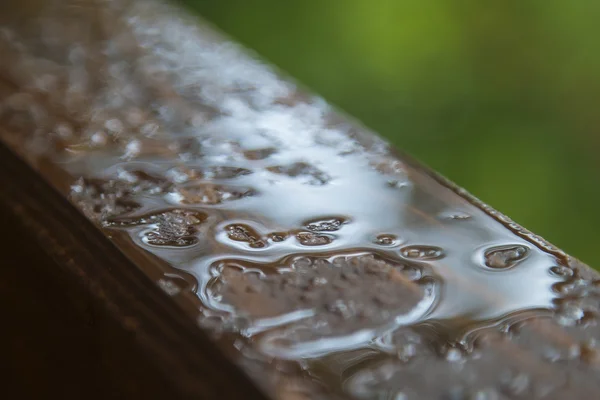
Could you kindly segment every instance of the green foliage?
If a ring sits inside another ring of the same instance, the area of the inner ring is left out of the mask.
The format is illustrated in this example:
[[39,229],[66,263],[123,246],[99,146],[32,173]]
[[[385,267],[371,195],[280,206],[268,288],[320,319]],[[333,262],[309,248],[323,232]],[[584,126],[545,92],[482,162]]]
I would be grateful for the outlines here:
[[302,0],[184,0],[189,6],[332,102],[384,135],[398,147],[412,154],[522,224],[587,262],[600,267],[600,253],[595,253],[595,244],[600,238],[599,178],[600,108],[600,2],[592,0],[507,0],[492,2],[476,0]]

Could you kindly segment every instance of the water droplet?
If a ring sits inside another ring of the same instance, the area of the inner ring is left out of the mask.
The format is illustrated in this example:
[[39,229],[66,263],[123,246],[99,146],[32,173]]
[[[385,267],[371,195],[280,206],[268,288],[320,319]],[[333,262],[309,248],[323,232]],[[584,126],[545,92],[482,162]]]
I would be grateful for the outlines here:
[[101,131],[96,131],[91,135],[90,140],[92,146],[103,146],[107,144],[108,140],[108,136],[105,132]]
[[113,133],[116,134],[123,132],[124,128],[124,127],[122,123],[119,119],[110,119],[105,122],[104,126],[108,131]]
[[415,245],[403,247],[400,251],[403,256],[411,259],[430,260],[435,260],[444,257],[443,249],[435,246]]
[[464,212],[456,211],[452,211],[454,212],[448,212],[441,214],[441,217],[445,219],[453,220],[458,221],[463,221],[468,220],[472,218],[472,215],[469,214]]
[[469,398],[469,400],[500,400],[501,398],[500,394],[494,389],[492,388],[487,388],[485,389],[479,390],[473,393]]
[[140,133],[145,136],[148,137],[152,137],[156,135],[158,133],[159,129],[159,125],[156,123],[152,122],[148,122],[143,125],[140,129]]
[[379,234],[375,239],[374,243],[383,246],[392,246],[398,243],[397,239],[398,239],[396,235],[390,234]]
[[225,227],[229,238],[235,241],[247,242],[250,247],[255,248],[262,248],[266,246],[266,243],[261,239],[259,234],[250,227],[246,225],[240,224],[233,224]]
[[446,360],[450,362],[458,362],[463,361],[463,353],[460,349],[453,347],[449,347],[445,350],[444,355]]
[[405,170],[404,165],[401,161],[391,158],[387,158],[382,161],[378,162],[372,164],[375,169],[382,174],[386,175],[397,176],[399,175],[403,177],[407,174]]
[[566,304],[561,307],[557,312],[555,317],[557,321],[560,325],[567,326],[573,326],[580,322],[584,318],[585,314],[584,310],[576,304]]
[[286,240],[289,235],[285,232],[273,232],[268,235],[269,239],[274,242],[282,242]]
[[203,175],[205,179],[215,179],[219,180],[224,179],[232,179],[251,174],[253,172],[250,170],[245,168],[225,166],[217,166],[205,170]]
[[400,360],[404,362],[407,362],[417,355],[417,347],[415,343],[409,343],[404,345],[398,350],[397,355]]
[[346,219],[339,217],[333,217],[331,218],[327,218],[310,221],[305,223],[305,227],[309,230],[315,232],[330,232],[339,230],[343,224],[347,223]]
[[180,293],[181,288],[180,290],[179,286],[173,282],[169,280],[162,278],[157,281],[158,286],[166,293],[170,296],[174,296]]
[[279,166],[272,166],[267,168],[267,170],[273,173],[301,179],[305,183],[310,185],[319,186],[327,184],[331,179],[327,174],[315,167],[304,162],[297,162],[292,164]]
[[72,138],[73,134],[73,130],[71,126],[65,123],[60,123],[55,127],[55,131],[57,135],[61,138],[66,139]]
[[530,378],[527,374],[521,373],[514,373],[510,371],[507,371],[500,376],[500,387],[501,391],[509,396],[519,396],[523,394],[529,390],[530,384]]
[[215,205],[256,195],[256,193],[252,188],[232,187],[207,183],[177,188],[175,192],[171,194],[171,198],[175,199],[178,203],[185,204],[192,204]]
[[329,236],[323,235],[319,235],[312,232],[300,232],[295,235],[297,239],[303,246],[321,246],[329,244],[334,240]]
[[529,250],[525,246],[517,245],[510,245],[504,246],[493,247],[486,250],[484,255],[485,259],[485,265],[493,269],[505,269],[513,267],[526,258]]
[[274,148],[270,147],[268,148],[264,148],[244,151],[244,157],[249,160],[261,160],[265,159],[269,157],[278,151]]
[[560,277],[565,279],[569,278],[573,276],[573,271],[571,268],[563,266],[554,266],[550,268],[550,270],[551,274],[557,277]]

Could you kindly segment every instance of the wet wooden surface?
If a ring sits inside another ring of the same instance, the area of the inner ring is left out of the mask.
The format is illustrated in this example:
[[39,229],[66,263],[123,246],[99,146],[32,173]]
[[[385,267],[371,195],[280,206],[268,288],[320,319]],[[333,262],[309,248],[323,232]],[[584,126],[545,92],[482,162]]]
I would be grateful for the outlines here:
[[3,145],[0,145],[0,214],[7,229],[2,234],[2,254],[0,292],[2,299],[3,322],[1,351],[3,355],[3,392],[10,398],[55,398],[57,394],[69,398],[187,398],[212,399],[225,397],[259,399],[263,398],[250,382],[196,329],[196,325],[150,280],[65,199]]
[[[105,317],[117,344],[131,343],[130,364],[119,362],[119,347],[111,347],[109,360],[98,365],[147,365],[131,382],[115,380],[115,390],[173,391],[173,396],[209,398],[260,398],[259,388],[273,399],[340,398],[373,399],[449,398],[456,399],[594,398],[599,392],[600,282],[597,273],[403,154],[399,154],[374,134],[295,85],[202,22],[183,16],[176,8],[152,1],[54,1],[1,30],[0,55],[11,62],[0,65],[0,164],[1,204],[21,233],[53,259],[57,268],[38,266],[75,293],[68,300],[75,305],[87,298]],[[11,271],[16,286],[26,278]],[[84,329],[94,341],[100,331]],[[135,386],[145,379],[158,386]]]

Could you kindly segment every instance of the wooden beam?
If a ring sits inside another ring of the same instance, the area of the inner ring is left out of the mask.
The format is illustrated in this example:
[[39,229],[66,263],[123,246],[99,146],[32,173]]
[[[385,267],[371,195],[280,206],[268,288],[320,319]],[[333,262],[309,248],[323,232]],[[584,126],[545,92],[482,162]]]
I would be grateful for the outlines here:
[[64,1],[48,2],[5,19],[0,46],[0,90],[0,183],[4,188],[0,203],[24,237],[55,260],[44,268],[77,299],[88,298],[106,317],[115,332],[133,332],[137,361],[150,363],[146,375],[177,397],[236,398],[316,399],[321,398],[585,398],[598,393],[599,281],[596,273],[409,157],[391,149],[383,140],[259,61],[204,22],[182,14],[176,7],[157,1]]

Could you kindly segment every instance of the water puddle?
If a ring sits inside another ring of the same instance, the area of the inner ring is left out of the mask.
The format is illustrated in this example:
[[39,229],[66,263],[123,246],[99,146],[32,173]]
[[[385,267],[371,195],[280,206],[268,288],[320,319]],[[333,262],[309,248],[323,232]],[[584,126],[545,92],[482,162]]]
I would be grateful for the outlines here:
[[[299,95],[296,87],[206,28],[198,28],[158,2],[135,2],[112,5],[122,15],[109,23],[115,35],[108,43],[97,37],[100,54],[86,42],[65,41],[65,28],[47,23],[54,48],[63,46],[63,58],[23,45],[6,30],[1,49],[15,61],[3,71],[23,89],[2,100],[2,120],[14,131],[28,131],[33,122],[39,129],[28,137],[28,146],[45,141],[40,150],[76,178],[71,187],[71,200],[109,233],[127,232],[138,251],[151,252],[198,283],[191,288],[187,280],[171,272],[156,283],[169,295],[177,297],[182,291],[193,290],[201,301],[197,322],[223,344],[236,349],[237,361],[277,398],[285,399],[352,397],[362,399],[457,398],[488,399],[554,395],[566,385],[555,368],[523,354],[524,348],[535,353],[540,345],[525,346],[526,334],[514,333],[532,319],[552,316],[565,330],[595,323],[599,282],[579,276],[559,252],[449,187],[410,161],[394,155],[385,143],[340,118],[322,99]],[[588,334],[581,335],[586,342],[565,354],[562,342],[549,345],[554,362],[570,357],[591,365],[599,359]],[[96,74],[101,85],[89,83]],[[69,115],[66,121],[54,116]]]

